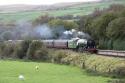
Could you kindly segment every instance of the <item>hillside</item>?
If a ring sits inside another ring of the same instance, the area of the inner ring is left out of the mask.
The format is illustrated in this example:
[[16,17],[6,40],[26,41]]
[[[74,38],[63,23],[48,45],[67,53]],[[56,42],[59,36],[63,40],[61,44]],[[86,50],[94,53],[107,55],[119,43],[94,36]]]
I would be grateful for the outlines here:
[[77,15],[86,15],[92,13],[95,9],[96,8],[102,9],[105,8],[109,7],[112,4],[125,4],[125,0],[107,0],[98,2],[80,3],[64,3],[56,4],[49,6],[44,6],[38,5],[40,6],[36,5],[38,6],[34,5],[21,5],[21,4],[17,6],[17,5],[1,6],[0,7],[0,18],[1,22],[5,22],[22,20],[32,20],[40,16],[40,15],[44,15],[47,14],[51,16],[57,16],[72,15],[76,16]]
[[64,2],[62,3],[58,3],[50,5],[32,5],[20,4],[6,5],[0,5],[0,13],[12,13],[17,12],[30,11],[38,11],[39,10],[43,11],[47,10],[45,11],[50,10],[54,10],[63,9],[68,7],[72,7],[85,4],[88,2]]

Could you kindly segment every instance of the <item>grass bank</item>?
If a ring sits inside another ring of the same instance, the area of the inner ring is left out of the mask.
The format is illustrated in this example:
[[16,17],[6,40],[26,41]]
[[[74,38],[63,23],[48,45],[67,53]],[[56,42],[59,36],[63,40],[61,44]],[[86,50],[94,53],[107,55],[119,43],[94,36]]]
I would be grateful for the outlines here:
[[[1,60],[0,63],[0,83],[107,83],[107,81],[111,78],[106,77],[96,76],[92,76],[88,74],[83,70],[80,69],[76,67],[70,66],[60,65],[48,63],[29,62],[17,61]],[[18,79],[18,77],[21,73],[25,78],[25,80],[23,81]],[[38,64],[39,68],[37,71],[35,68]]]

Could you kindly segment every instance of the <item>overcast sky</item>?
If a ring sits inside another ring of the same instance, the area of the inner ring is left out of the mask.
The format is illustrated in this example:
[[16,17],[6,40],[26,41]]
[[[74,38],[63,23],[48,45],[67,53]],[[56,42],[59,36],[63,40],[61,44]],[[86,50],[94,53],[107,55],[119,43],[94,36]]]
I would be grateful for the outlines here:
[[0,0],[0,5],[6,5],[10,4],[8,5],[13,4],[34,4],[35,5],[40,4],[44,4],[48,5],[51,4],[63,2],[77,2],[84,1],[82,2],[95,1],[100,1],[98,0]]

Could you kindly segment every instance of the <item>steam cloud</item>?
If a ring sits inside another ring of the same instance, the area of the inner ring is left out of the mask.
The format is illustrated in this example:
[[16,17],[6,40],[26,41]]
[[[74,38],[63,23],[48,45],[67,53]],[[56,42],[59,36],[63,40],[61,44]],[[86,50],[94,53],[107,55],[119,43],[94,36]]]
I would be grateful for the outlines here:
[[88,34],[80,31],[74,30],[76,29],[68,30],[70,31],[65,30],[63,26],[53,27],[48,26],[47,24],[39,25],[34,27],[30,22],[22,21],[18,22],[16,25],[12,26],[0,26],[0,40],[15,40],[30,39],[69,39],[77,37],[89,39],[91,38]]

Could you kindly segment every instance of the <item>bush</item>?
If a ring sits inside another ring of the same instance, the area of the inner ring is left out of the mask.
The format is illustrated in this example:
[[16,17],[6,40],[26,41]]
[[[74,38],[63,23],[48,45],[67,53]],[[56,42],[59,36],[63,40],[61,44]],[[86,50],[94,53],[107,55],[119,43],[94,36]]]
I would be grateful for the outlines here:
[[109,80],[108,83],[125,83],[125,80],[121,79],[118,79],[114,80]]
[[58,63],[62,63],[62,59],[68,56],[68,52],[61,50],[59,51],[55,51],[55,53],[53,53],[51,57],[53,62]]
[[6,43],[3,45],[2,45],[1,49],[2,47],[1,52],[2,50],[1,55],[4,57],[11,57],[13,54],[15,46],[15,44],[11,43]]
[[99,72],[100,74],[104,74],[110,76],[108,75],[115,77],[121,77],[125,75],[125,70],[124,72],[125,67],[125,63],[124,59],[113,58],[111,57],[97,56],[94,55],[90,57],[86,60],[86,69],[90,71]]
[[81,68],[85,68],[86,62],[87,58],[88,60],[89,55],[81,53],[77,53],[72,51],[67,50],[69,51],[61,50],[59,51],[55,51],[51,57],[50,57],[52,60],[52,62],[64,64],[68,65],[72,65],[77,66]]
[[33,41],[29,46],[27,53],[27,58],[30,59],[37,59],[41,58],[42,59],[46,57],[44,56],[48,54],[45,54],[49,52],[48,51],[44,45],[43,46],[42,42],[38,41]]
[[44,47],[43,47],[40,49],[35,51],[34,56],[35,59],[39,60],[43,60],[44,61],[48,60],[48,52],[46,48]]
[[5,44],[2,42],[0,42],[0,56],[1,58],[5,47]]
[[123,77],[125,74],[125,60],[123,59],[110,57],[100,56],[89,54],[78,53],[70,51],[58,50],[60,51],[55,51],[54,50],[53,55],[50,56],[50,58],[52,61],[52,62],[64,64],[70,65],[77,66],[81,68],[83,68],[90,72],[101,74],[106,76],[117,77]]
[[14,57],[20,58],[21,59],[27,56],[26,55],[28,49],[31,42],[30,40],[26,40],[24,41],[20,42],[22,43],[16,44],[16,45],[14,53]]
[[86,66],[85,67],[86,61],[86,59],[90,56],[85,55],[87,54],[82,54],[72,53],[74,54],[70,53],[71,54],[66,57],[62,59],[62,63],[73,65],[77,66],[81,68],[85,68]]
[[112,73],[116,76],[121,76],[119,77],[125,76],[125,65],[123,66],[119,66],[114,69]]

